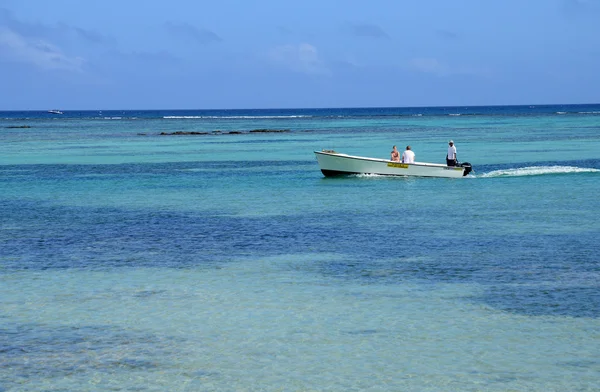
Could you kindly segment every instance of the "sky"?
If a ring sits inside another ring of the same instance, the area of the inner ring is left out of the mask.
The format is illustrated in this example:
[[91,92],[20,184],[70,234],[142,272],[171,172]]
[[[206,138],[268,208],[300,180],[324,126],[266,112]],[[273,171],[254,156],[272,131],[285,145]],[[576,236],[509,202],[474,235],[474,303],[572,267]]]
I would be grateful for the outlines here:
[[600,103],[600,0],[253,0],[97,0],[0,0],[0,110],[184,109],[362,107],[448,106]]

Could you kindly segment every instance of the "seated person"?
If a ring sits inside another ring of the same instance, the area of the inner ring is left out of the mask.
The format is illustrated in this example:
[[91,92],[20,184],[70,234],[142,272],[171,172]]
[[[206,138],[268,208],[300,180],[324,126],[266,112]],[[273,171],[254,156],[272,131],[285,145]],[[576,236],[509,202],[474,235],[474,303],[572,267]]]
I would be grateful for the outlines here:
[[396,145],[394,145],[391,154],[391,161],[401,162],[400,161],[400,155],[397,149]]
[[411,146],[409,145],[408,145],[402,155],[402,162],[405,163],[414,163],[415,155],[415,153],[411,150]]

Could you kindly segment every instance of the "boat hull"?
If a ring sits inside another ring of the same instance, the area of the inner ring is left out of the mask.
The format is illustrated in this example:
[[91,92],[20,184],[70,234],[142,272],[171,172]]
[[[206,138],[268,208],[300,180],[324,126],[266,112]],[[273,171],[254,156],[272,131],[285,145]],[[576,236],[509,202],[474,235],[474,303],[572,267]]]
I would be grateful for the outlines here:
[[388,160],[355,156],[333,152],[319,151],[314,151],[320,168],[323,174],[328,177],[333,176],[360,174],[371,174],[391,176],[408,176],[429,177],[460,178],[465,175],[466,167],[451,167],[443,164],[425,163],[420,162],[408,163],[393,162]]

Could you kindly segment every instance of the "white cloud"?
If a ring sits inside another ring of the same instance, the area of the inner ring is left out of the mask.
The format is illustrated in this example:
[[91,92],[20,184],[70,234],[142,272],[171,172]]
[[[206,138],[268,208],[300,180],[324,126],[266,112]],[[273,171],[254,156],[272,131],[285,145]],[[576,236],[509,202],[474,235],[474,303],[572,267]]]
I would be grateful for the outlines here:
[[31,64],[41,69],[50,70],[63,70],[77,72],[82,72],[82,68],[85,60],[79,57],[72,57],[65,54],[60,48],[45,40],[29,37],[25,37],[7,28],[0,27],[0,57],[10,60]]
[[319,57],[317,49],[312,45],[305,43],[298,45],[285,45],[274,48],[269,52],[269,57],[272,61],[297,72],[309,74],[330,74],[331,72]]

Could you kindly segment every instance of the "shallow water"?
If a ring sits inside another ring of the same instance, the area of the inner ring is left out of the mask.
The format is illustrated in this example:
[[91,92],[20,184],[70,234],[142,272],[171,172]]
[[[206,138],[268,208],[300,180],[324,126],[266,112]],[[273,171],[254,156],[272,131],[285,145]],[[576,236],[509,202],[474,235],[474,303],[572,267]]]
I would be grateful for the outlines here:
[[[75,115],[56,120],[39,113],[0,115],[0,331],[0,390],[56,391],[69,390],[342,390],[540,390],[595,390],[600,382],[600,290],[598,201],[600,173],[598,116],[591,114],[530,113],[519,107],[501,115],[484,113],[473,116],[426,115],[420,116],[388,116],[374,111],[300,113],[266,119],[264,113],[218,113],[208,118],[161,118],[170,114],[122,113],[119,121]],[[392,144],[413,146],[418,161],[443,162],[447,139],[456,141],[459,160],[472,162],[475,173],[460,180],[363,176],[330,179],[322,177],[312,151],[325,148],[356,155],[387,157]],[[183,130],[247,130],[263,128],[291,130],[285,133],[190,136],[159,136],[160,132]],[[4,128],[25,122],[33,127],[28,129]],[[593,111],[588,106],[572,112]]]

